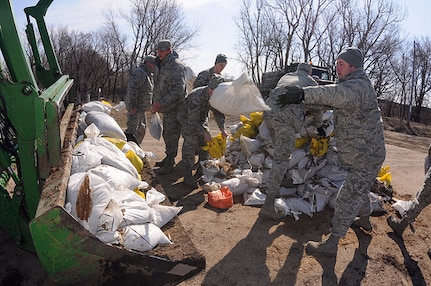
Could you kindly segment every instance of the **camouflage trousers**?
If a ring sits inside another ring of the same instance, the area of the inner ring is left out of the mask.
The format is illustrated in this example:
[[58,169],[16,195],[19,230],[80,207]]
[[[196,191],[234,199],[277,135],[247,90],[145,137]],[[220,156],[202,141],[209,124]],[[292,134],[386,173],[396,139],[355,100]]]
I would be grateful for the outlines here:
[[197,153],[200,158],[207,152],[201,149],[204,145],[204,141],[202,137],[199,133],[189,129],[187,126],[183,126],[181,131],[183,136],[184,140],[182,148],[182,162],[184,167],[186,171],[191,171],[195,163],[195,157]]
[[144,112],[139,111],[132,115],[129,111],[127,114],[127,127],[125,131],[125,133],[132,134],[135,138],[139,144],[140,144],[145,136],[146,132],[147,120],[146,113]]
[[338,237],[342,237],[345,236],[349,228],[357,216],[361,217],[364,216],[368,216],[371,214],[370,195],[369,193],[381,167],[381,164],[371,164],[361,169],[349,169],[346,179],[338,192],[335,203],[334,211],[334,215],[332,220],[333,226],[331,230],[331,234]]
[[296,138],[295,135],[302,126],[304,119],[305,111],[302,105],[293,104],[285,107],[282,109],[273,108],[270,112],[265,113],[265,122],[269,128],[274,146],[274,150],[273,161],[269,176],[266,182],[266,194],[278,195],[281,183],[287,171],[289,163],[289,158],[295,148],[295,142]]
[[407,211],[405,216],[410,223],[413,222],[423,209],[428,206],[431,202],[431,169],[428,169],[428,171],[425,176],[425,180],[421,190],[417,193],[410,208]]
[[162,135],[165,143],[165,152],[167,157],[175,158],[177,154],[178,150],[178,146],[179,140],[181,133],[181,127],[180,123],[177,118],[177,110],[168,112],[162,114],[163,126],[163,131]]

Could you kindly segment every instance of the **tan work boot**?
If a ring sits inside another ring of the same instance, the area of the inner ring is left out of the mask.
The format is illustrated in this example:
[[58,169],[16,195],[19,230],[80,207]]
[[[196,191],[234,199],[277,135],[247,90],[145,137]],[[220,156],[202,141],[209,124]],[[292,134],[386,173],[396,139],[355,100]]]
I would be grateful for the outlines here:
[[264,218],[269,219],[276,221],[280,220],[285,217],[282,213],[278,213],[275,208],[274,202],[276,198],[276,195],[268,194],[267,193],[264,204],[261,208],[260,213],[259,211],[259,216]]
[[370,217],[368,216],[363,216],[365,217],[360,217],[360,218],[355,220],[352,224],[351,226],[354,227],[362,228],[364,231],[371,232],[372,230],[372,226],[370,221]]
[[403,233],[405,229],[409,224],[409,223],[406,217],[400,220],[397,219],[392,216],[388,216],[386,220],[388,224],[394,232],[395,233],[401,236],[402,236]]
[[308,254],[313,255],[317,255],[334,256],[337,254],[338,244],[340,237],[330,235],[328,238],[319,242],[311,241],[307,242],[306,246],[306,250]]

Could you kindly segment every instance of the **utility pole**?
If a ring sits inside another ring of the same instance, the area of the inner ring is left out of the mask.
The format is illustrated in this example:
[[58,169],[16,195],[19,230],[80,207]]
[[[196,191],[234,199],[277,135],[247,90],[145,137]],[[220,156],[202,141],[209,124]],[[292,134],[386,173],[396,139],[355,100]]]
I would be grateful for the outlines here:
[[416,44],[414,40],[413,47],[413,58],[412,75],[411,92],[410,96],[409,105],[409,109],[407,121],[407,126],[410,127],[410,122],[412,110],[412,104],[414,91],[415,79],[415,71],[416,53]]

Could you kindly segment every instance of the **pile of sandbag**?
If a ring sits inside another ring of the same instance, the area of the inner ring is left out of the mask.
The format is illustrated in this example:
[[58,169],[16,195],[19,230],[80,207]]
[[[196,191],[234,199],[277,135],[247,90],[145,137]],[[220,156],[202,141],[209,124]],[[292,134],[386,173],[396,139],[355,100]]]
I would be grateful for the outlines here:
[[[323,116],[324,130],[328,137],[307,138],[303,137],[304,131],[296,136],[297,140],[296,148],[289,158],[289,166],[279,191],[281,196],[275,203],[276,209],[286,216],[290,215],[299,220],[299,214],[306,214],[312,216],[316,213],[322,211],[327,205],[334,207],[336,194],[346,178],[347,171],[339,166],[337,152],[335,145],[336,138],[332,136],[333,132],[332,111],[326,111]],[[217,185],[228,186],[234,195],[243,195],[245,205],[262,205],[265,199],[265,195],[261,190],[268,178],[272,163],[272,157],[274,153],[274,148],[268,128],[264,120],[256,119],[251,124],[249,119],[242,117],[240,123],[231,126],[231,136],[227,140],[226,154],[220,159],[202,162],[205,187],[214,189]],[[306,124],[312,121],[305,118],[305,129],[310,135],[318,133]],[[374,211],[382,211],[381,205],[370,202]],[[250,118],[258,118],[257,114],[250,114]],[[373,194],[372,201],[380,201]],[[246,123],[251,125],[245,128]],[[321,148],[317,153],[316,148]]]
[[[105,243],[121,245],[129,249],[140,251],[147,251],[160,244],[171,244],[171,240],[160,229],[180,212],[181,207],[168,206],[161,204],[165,199],[165,195],[150,187],[148,183],[141,180],[140,173],[143,167],[143,160],[146,154],[137,144],[125,141],[124,133],[113,118],[109,114],[109,108],[103,110],[105,103],[95,102],[90,102],[90,106],[83,105],[84,113],[81,118],[81,126],[85,126],[83,133],[77,140],[72,160],[72,170],[68,185],[66,201],[66,208],[75,219],[86,229]],[[103,109],[98,111],[93,109]]]

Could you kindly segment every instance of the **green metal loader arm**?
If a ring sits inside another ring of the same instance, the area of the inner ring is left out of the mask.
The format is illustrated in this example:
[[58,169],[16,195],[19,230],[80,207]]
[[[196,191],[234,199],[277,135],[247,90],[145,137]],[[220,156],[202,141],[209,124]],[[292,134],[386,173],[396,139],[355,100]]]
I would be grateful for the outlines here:
[[[36,6],[28,7],[24,9],[27,19],[27,24],[26,31],[28,40],[31,46],[35,63],[36,73],[38,79],[44,87],[50,87],[62,74],[62,72],[56,57],[49,35],[44,18],[48,8],[54,0],[42,0],[38,2]],[[40,36],[49,66],[49,69],[45,69],[42,63],[34,30],[34,28],[30,20],[31,15],[36,21]]]
[[[66,75],[62,75],[52,47],[43,17],[52,0],[43,0],[33,7],[26,8],[27,20],[32,16],[36,19],[50,69],[46,70],[42,68],[39,51],[34,56],[35,60],[37,81],[21,40],[19,34],[10,0],[0,0],[0,49],[6,65],[5,70],[1,69],[0,78],[0,104],[2,111],[16,133],[16,150],[12,152],[0,144],[0,175],[2,179],[0,186],[0,226],[22,247],[29,250],[34,250],[33,243],[28,224],[35,216],[40,198],[41,189],[52,168],[60,166],[62,162],[61,155],[60,122],[64,109],[64,103],[73,84],[73,80]],[[33,29],[30,22],[27,26],[27,35],[30,35],[30,43],[36,44]],[[15,178],[14,184],[8,184],[9,178]],[[33,53],[37,50],[37,46],[32,46]],[[6,139],[0,138],[2,142]]]

